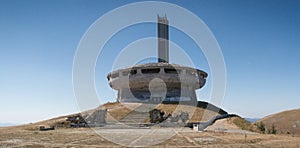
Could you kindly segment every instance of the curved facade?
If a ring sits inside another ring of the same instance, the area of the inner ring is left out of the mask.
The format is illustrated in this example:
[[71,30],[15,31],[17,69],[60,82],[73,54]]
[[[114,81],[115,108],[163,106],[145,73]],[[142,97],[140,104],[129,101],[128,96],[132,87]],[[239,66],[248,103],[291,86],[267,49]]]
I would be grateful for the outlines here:
[[117,100],[121,102],[150,102],[173,101],[197,101],[195,90],[203,87],[206,81],[207,73],[203,71],[196,69],[179,65],[166,63],[150,63],[146,64],[138,65],[131,67],[114,71],[108,74],[107,77],[110,86],[114,89],[118,91],[118,95]]

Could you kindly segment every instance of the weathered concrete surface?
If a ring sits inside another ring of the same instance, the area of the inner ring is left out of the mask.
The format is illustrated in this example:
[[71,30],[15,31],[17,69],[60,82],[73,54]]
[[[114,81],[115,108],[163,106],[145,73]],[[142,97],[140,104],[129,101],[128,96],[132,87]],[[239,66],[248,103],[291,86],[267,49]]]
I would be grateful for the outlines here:
[[113,89],[118,90],[118,95],[117,99],[121,102],[149,102],[174,101],[193,101],[197,100],[195,90],[201,88],[205,85],[207,74],[203,71],[189,67],[182,66],[174,64],[164,63],[150,63],[146,64],[138,65],[124,69],[122,69],[109,73],[107,77],[110,85]]
[[150,146],[161,143],[173,137],[177,133],[188,129],[176,128],[159,128],[155,129],[95,129],[95,132],[100,135],[104,138],[117,144],[130,147],[137,146],[142,147],[146,146]]

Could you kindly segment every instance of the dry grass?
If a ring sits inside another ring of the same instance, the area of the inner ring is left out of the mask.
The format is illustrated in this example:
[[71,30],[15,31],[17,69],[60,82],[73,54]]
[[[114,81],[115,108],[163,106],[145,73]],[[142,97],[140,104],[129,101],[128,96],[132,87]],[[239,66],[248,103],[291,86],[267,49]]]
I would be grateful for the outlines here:
[[236,126],[243,130],[246,130],[254,132],[259,132],[256,126],[252,124],[240,117],[234,117],[226,119],[231,123],[235,124]]
[[[96,134],[93,130],[88,128],[68,129],[60,129],[53,131],[48,131],[44,132],[27,130],[18,128],[11,127],[9,128],[0,128],[0,147],[30,147],[28,148],[37,147],[82,147],[121,147],[121,146],[107,140]],[[186,129],[183,131],[178,133],[168,140],[154,146],[155,147],[300,147],[300,137],[295,137],[284,135],[267,135],[259,134],[251,135],[237,134],[214,132],[195,132],[190,129]],[[151,138],[155,139],[156,135],[153,135]],[[123,139],[127,138],[125,135]],[[131,130],[137,130],[136,128]]]
[[219,114],[208,110],[203,109],[203,108],[192,106],[187,105],[169,104],[161,104],[156,107],[156,108],[167,113],[174,114],[179,114],[181,112],[188,112],[190,116],[190,118],[189,122],[195,122],[206,121]]
[[[155,108],[165,112],[166,113],[174,114],[178,114],[183,111],[184,112],[188,112],[191,117],[190,122],[195,122],[206,121],[217,115],[219,115],[219,113],[218,113],[198,107],[188,105],[170,104],[158,104]],[[107,121],[110,122],[116,122],[128,115],[132,110],[142,104],[138,103],[131,103],[125,104],[127,103],[121,103],[113,102],[111,103],[107,103],[97,108],[98,109],[108,109],[108,116]],[[150,119],[147,119],[146,122],[150,122]],[[88,112],[91,113],[91,111]]]
[[277,132],[281,134],[286,134],[288,133],[292,135],[295,134],[300,134],[300,109],[294,109],[296,110],[291,110],[282,112],[268,116],[256,122],[256,123],[263,122],[266,126],[267,129],[271,129],[271,128],[274,123],[275,128],[279,131]]
[[[219,115],[220,114],[213,111],[212,111],[204,109],[204,108],[187,105],[177,104],[160,104],[155,107],[156,108],[164,112],[167,114],[177,115],[181,112],[188,112],[190,116],[190,118],[189,122],[201,122],[206,121],[210,119],[215,116]],[[107,118],[107,122],[112,123],[118,122],[118,121],[126,116],[137,107],[142,104],[138,103],[124,103],[110,102],[96,108],[96,109],[86,111],[81,114],[85,116],[92,113],[96,110],[103,109],[107,109],[108,111]],[[63,116],[39,122],[33,124],[29,124],[23,127],[25,127],[29,130],[36,130],[41,126],[46,126],[57,125],[57,123],[65,121],[66,118],[71,115],[67,115],[69,116]],[[235,124],[242,129],[254,131],[254,125],[252,125],[243,119],[241,118],[233,118],[232,122],[231,123]],[[144,122],[149,122],[151,118],[149,118]],[[72,115],[76,115],[77,114],[72,114]]]
[[[90,128],[79,128],[75,129],[71,128],[60,128],[53,131],[45,131],[43,132],[38,130],[38,125],[50,125],[58,121],[64,120],[67,116],[60,117],[32,124],[13,127],[0,128],[0,147],[120,147],[120,145],[113,143],[98,135]],[[159,144],[155,145],[155,147],[300,147],[300,136],[294,135],[276,135],[254,134],[244,135],[246,134],[218,132],[195,132],[190,129],[186,128],[183,132],[178,132],[171,138]],[[195,107],[186,105],[170,104],[161,104],[155,107],[167,113],[178,113],[182,111],[193,113],[190,122],[200,121],[204,121],[218,114],[214,112],[206,110],[200,107]],[[114,121],[122,119],[124,117],[134,109],[138,104],[125,105],[120,103],[107,103],[96,109],[100,109],[107,108],[109,114],[108,121]],[[229,126],[234,126],[246,130],[255,131],[256,127],[238,116],[226,119],[222,119]],[[153,135],[150,139],[155,139],[157,135]],[[85,112],[86,114],[92,112],[93,110]],[[172,131],[174,129],[168,128]],[[135,131],[138,129],[131,129]],[[121,138],[128,138],[125,136]]]

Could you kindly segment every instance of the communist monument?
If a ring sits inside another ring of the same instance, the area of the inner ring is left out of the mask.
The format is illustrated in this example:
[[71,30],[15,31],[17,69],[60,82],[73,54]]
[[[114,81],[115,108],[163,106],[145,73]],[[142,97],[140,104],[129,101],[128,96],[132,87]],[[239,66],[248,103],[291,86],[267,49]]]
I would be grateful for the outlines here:
[[181,102],[196,103],[197,99],[195,91],[203,87],[206,81],[208,74],[205,72],[195,68],[178,65],[169,63],[169,28],[168,21],[166,16],[161,17],[157,16],[158,21],[157,25],[158,45],[158,61],[154,63],[150,63],[137,65],[123,69],[120,69],[109,73],[107,77],[110,86],[114,89],[118,91],[117,100],[119,102],[151,103],[172,102]]

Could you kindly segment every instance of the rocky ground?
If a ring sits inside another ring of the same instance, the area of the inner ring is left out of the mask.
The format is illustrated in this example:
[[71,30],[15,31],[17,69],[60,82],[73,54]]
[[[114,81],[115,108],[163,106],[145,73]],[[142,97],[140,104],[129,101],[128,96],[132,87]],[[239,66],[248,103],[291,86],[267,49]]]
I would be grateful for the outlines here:
[[124,129],[87,128],[63,128],[50,131],[41,131],[29,128],[19,127],[10,127],[6,128],[0,128],[0,147],[108,147],[141,146],[174,147],[300,147],[300,137],[296,135],[293,136],[289,135],[269,135],[252,133],[239,131],[240,132],[232,132],[224,130],[219,132],[214,131],[196,132],[189,128],[156,128],[154,127],[150,129],[145,128],[141,129],[130,128]]

